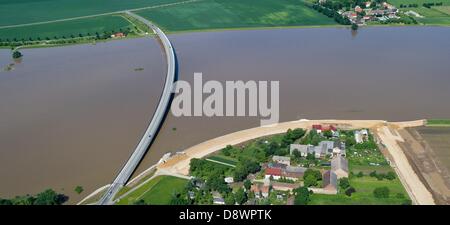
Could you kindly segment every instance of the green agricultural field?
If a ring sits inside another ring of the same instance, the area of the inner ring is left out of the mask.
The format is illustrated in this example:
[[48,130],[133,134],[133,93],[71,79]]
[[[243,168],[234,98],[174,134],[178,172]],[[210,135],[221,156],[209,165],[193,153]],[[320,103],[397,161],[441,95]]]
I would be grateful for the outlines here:
[[[418,13],[425,18],[414,18],[418,21],[424,24],[429,25],[450,25],[450,0],[391,0],[387,1],[393,4],[398,7],[402,4],[404,5],[413,4],[418,4],[418,7],[414,8],[415,7],[400,8],[401,11],[406,12],[410,10]],[[444,6],[433,6],[430,8],[423,7],[423,3],[440,3],[442,2]]]
[[[397,205],[404,204],[409,202],[409,198],[401,183],[397,178],[391,181],[386,179],[380,181],[375,178],[367,176],[359,178],[355,177],[350,179],[350,183],[357,191],[349,197],[342,193],[335,195],[313,194],[311,198],[311,202],[308,204],[315,205],[365,205],[386,204]],[[375,198],[373,194],[373,190],[378,187],[388,187],[390,191],[390,194],[389,198]]]
[[173,193],[182,191],[186,184],[187,184],[188,180],[176,177],[170,176],[158,176],[146,183],[131,194],[120,200],[117,204],[122,205],[127,205],[132,204],[137,201],[143,199],[146,204],[165,205],[169,204]]
[[427,120],[427,126],[450,126],[450,119],[429,119],[431,120]]
[[167,7],[137,11],[138,14],[153,21],[163,28],[170,31],[180,31],[210,29],[237,28],[262,27],[291,26],[333,25],[336,25],[333,19],[327,17],[309,8],[300,0],[206,0],[198,2]]
[[108,13],[116,11],[146,7],[159,5],[183,1],[184,0],[134,0],[130,1],[118,0],[0,0],[0,26],[22,24],[69,18],[105,13]]
[[107,31],[107,32],[123,30],[134,27],[127,20],[120,16],[116,15],[107,15],[109,16],[104,16],[68,21],[22,27],[8,28],[0,29],[0,38],[4,41],[8,38],[11,42],[15,37],[18,41],[22,39],[29,40],[30,37],[35,41],[38,37],[44,39],[48,37],[49,39],[61,38],[64,36],[69,39],[71,35],[78,37],[81,33],[84,37],[89,33],[94,36],[96,32],[101,33]]

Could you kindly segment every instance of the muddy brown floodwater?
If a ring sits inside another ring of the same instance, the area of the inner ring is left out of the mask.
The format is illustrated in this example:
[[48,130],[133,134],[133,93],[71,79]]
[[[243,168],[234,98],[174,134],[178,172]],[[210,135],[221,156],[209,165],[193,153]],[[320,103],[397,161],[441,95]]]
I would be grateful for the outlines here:
[[[0,73],[0,181],[0,196],[6,196],[34,192],[50,187],[72,193],[75,185],[88,187],[85,193],[71,199],[79,199],[90,191],[111,181],[125,162],[142,134],[159,97],[165,73],[164,62],[158,45],[143,39],[107,43],[96,46],[78,46],[50,49],[24,50],[24,63],[12,71]],[[448,43],[450,28],[440,27],[396,27],[392,28],[367,28],[359,30],[356,36],[349,30],[332,28],[229,31],[176,34],[169,36],[176,50],[179,66],[179,79],[192,82],[194,72],[202,72],[204,80],[278,80],[280,84],[280,120],[286,121],[304,118],[315,119],[382,119],[394,121],[427,118],[450,118],[450,104],[445,104],[450,97],[450,47]],[[137,171],[142,171],[158,161],[164,153],[179,151],[203,141],[238,130],[258,126],[260,118],[254,117],[174,117],[169,114],[158,136]],[[0,56],[0,63],[7,65],[9,61],[9,56]],[[144,67],[145,71],[135,72],[133,68]]]
[[[0,73],[0,197],[11,197],[28,193],[35,193],[51,187],[70,196],[70,203],[75,203],[82,196],[96,189],[99,185],[108,183],[131,153],[144,131],[155,109],[164,81],[164,60],[158,43],[152,39],[139,39],[135,40],[116,41],[94,45],[83,45],[57,48],[21,50],[24,56],[21,64],[15,65],[13,70]],[[0,65],[8,65],[10,61],[10,50],[1,50]],[[79,184],[86,190],[80,195],[75,194],[74,188]],[[143,68],[143,71],[135,71],[136,68]]]

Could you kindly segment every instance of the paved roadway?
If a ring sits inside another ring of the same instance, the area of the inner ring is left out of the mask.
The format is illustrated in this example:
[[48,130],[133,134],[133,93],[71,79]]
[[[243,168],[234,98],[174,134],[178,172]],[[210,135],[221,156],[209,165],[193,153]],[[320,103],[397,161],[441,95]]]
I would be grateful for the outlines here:
[[165,34],[156,26],[144,18],[129,11],[124,12],[141,21],[151,28],[160,40],[164,47],[165,54],[167,58],[167,73],[164,88],[159,103],[151,121],[145,133],[136,148],[111,185],[108,190],[98,203],[101,205],[113,204],[113,199],[116,194],[126,183],[129,179],[143,157],[152,142],[158,131],[158,129],[162,123],[166,112],[170,104],[170,100],[173,86],[175,79],[176,66],[175,53],[169,40]]

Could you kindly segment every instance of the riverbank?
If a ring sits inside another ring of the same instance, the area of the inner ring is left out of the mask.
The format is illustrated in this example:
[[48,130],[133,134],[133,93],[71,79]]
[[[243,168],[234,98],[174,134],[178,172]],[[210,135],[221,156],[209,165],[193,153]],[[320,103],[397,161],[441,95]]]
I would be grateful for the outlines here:
[[[380,140],[387,148],[389,154],[391,155],[392,163],[403,185],[404,185],[414,204],[434,204],[433,197],[420,180],[417,175],[412,169],[410,163],[403,154],[402,149],[398,146],[397,141],[402,141],[401,137],[388,133],[386,130],[404,129],[408,127],[412,127],[421,126],[425,123],[424,120],[401,122],[389,122],[381,120],[300,120],[280,123],[268,126],[257,127],[236,132],[209,140],[188,148],[183,151],[177,153],[168,159],[155,165],[157,171],[163,171],[165,175],[188,176],[190,160],[194,158],[201,158],[222,149],[228,145],[235,145],[258,138],[271,135],[283,133],[290,129],[300,128],[304,129],[308,129],[314,124],[327,124],[336,126],[345,129],[355,129],[368,128],[378,136]],[[142,174],[137,177],[144,177]]]

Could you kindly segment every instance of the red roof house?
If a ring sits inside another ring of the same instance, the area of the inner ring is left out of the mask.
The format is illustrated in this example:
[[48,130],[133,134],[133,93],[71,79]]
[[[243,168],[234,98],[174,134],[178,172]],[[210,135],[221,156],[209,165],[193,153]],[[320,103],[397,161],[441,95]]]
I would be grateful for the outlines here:
[[282,174],[282,170],[279,168],[267,168],[265,172],[266,175],[273,176],[281,176]]

